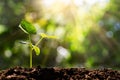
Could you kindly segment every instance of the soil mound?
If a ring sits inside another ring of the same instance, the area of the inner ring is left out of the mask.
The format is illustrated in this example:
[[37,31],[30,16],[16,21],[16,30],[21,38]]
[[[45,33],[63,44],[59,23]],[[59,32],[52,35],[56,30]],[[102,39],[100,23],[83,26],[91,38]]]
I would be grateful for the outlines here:
[[42,68],[38,66],[38,67],[29,68],[17,67],[12,68],[4,70],[0,72],[0,80],[120,80],[120,72],[115,70],[109,69],[102,69],[88,70],[84,68],[55,68],[57,67],[51,68]]

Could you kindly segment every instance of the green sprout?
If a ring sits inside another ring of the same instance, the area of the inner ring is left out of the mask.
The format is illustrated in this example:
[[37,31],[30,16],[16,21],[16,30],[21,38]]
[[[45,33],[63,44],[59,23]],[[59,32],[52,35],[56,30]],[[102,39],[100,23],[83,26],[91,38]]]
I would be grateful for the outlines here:
[[33,34],[37,34],[37,32],[36,28],[32,25],[33,24],[25,20],[22,20],[19,26],[21,30],[27,34],[28,34],[29,42],[27,43],[28,42],[23,42],[24,44],[28,44],[30,48],[30,69],[32,66],[32,53],[34,50],[37,56],[40,54],[40,48],[38,47],[39,43],[43,40],[41,39],[47,38],[51,38],[55,39],[57,37],[53,36],[49,36],[43,33],[40,33],[40,37],[41,36],[37,43],[35,45],[32,43],[31,36]]

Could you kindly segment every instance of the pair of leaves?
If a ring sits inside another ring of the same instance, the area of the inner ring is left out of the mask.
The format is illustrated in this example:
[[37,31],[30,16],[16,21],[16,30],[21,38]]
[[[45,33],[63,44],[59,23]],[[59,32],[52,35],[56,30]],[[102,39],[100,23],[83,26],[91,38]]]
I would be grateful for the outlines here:
[[36,28],[29,22],[25,20],[22,20],[19,26],[25,33],[30,34],[36,34]]
[[[39,47],[38,47],[35,45],[32,46],[34,51],[35,51],[36,55],[39,55],[40,54],[40,50]],[[43,38],[42,39],[45,38],[52,38],[56,39],[56,37],[54,36],[49,36],[43,33],[42,33],[39,35]],[[41,40],[41,39],[40,39],[40,40]]]
[[[43,33],[42,33],[39,35],[43,38],[49,38],[56,39],[56,36],[49,36]],[[40,53],[40,51],[39,47],[38,47],[34,45],[32,47],[36,54],[37,55],[41,54]]]

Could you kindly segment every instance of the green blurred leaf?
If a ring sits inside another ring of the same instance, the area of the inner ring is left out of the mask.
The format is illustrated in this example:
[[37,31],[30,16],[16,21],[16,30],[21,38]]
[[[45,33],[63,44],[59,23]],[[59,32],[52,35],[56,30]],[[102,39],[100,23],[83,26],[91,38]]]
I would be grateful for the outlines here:
[[19,26],[25,33],[30,34],[35,34],[36,32],[36,28],[29,22],[25,20],[22,20]]
[[5,25],[0,24],[0,34],[5,33],[3,32],[7,31],[7,29]]
[[35,51],[36,55],[39,55],[40,54],[40,50],[39,47],[33,45],[33,50]]

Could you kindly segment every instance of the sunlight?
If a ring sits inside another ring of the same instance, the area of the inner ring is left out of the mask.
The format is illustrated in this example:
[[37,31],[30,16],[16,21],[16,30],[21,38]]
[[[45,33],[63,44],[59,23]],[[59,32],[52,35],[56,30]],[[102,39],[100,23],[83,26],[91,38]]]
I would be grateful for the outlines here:
[[42,0],[42,4],[47,7],[49,7],[53,5],[55,2],[55,4],[58,3],[58,4],[62,3],[64,5],[69,5],[71,2],[78,6],[87,6],[85,5],[89,6],[93,5],[97,3],[101,4],[105,4],[109,2],[109,0],[56,0],[58,1],[54,0],[48,0],[50,1],[46,0]]
[[[61,21],[63,21],[62,18],[68,16],[68,14],[70,11],[70,15],[69,13],[70,17],[72,15],[76,15],[78,13],[80,13],[78,14],[82,16],[80,17],[85,17],[83,16],[87,14],[85,13],[89,14],[87,13],[95,8],[93,8],[94,6],[100,8],[98,9],[103,9],[107,6],[105,5],[110,1],[108,0],[48,0],[50,1],[46,0],[42,0],[41,2],[41,6],[42,5],[44,9],[43,8],[43,13],[44,13],[46,17],[53,15],[57,21],[58,18],[61,18]],[[66,17],[65,19],[67,19]]]
[[[70,45],[70,49],[73,50],[78,50],[83,53],[84,53],[85,50],[83,46],[82,45],[86,38],[86,37],[90,31],[95,31],[99,30],[97,23],[98,20],[103,16],[107,5],[109,1],[110,0],[48,0],[40,0],[41,2],[40,1],[42,8],[42,13],[45,14],[41,17],[44,18],[46,19],[44,20],[54,20],[54,23],[59,24],[56,26],[55,24],[49,27],[55,28],[54,29],[54,31],[49,30],[47,33],[52,33],[56,36],[59,36],[61,40],[65,38],[67,41],[68,39],[71,44]],[[111,33],[107,33],[108,36],[112,35]],[[68,30],[69,28],[70,32],[66,30]],[[56,31],[55,32],[55,33],[52,32]],[[39,0],[35,0],[37,1]],[[40,25],[41,27],[41,24]]]

